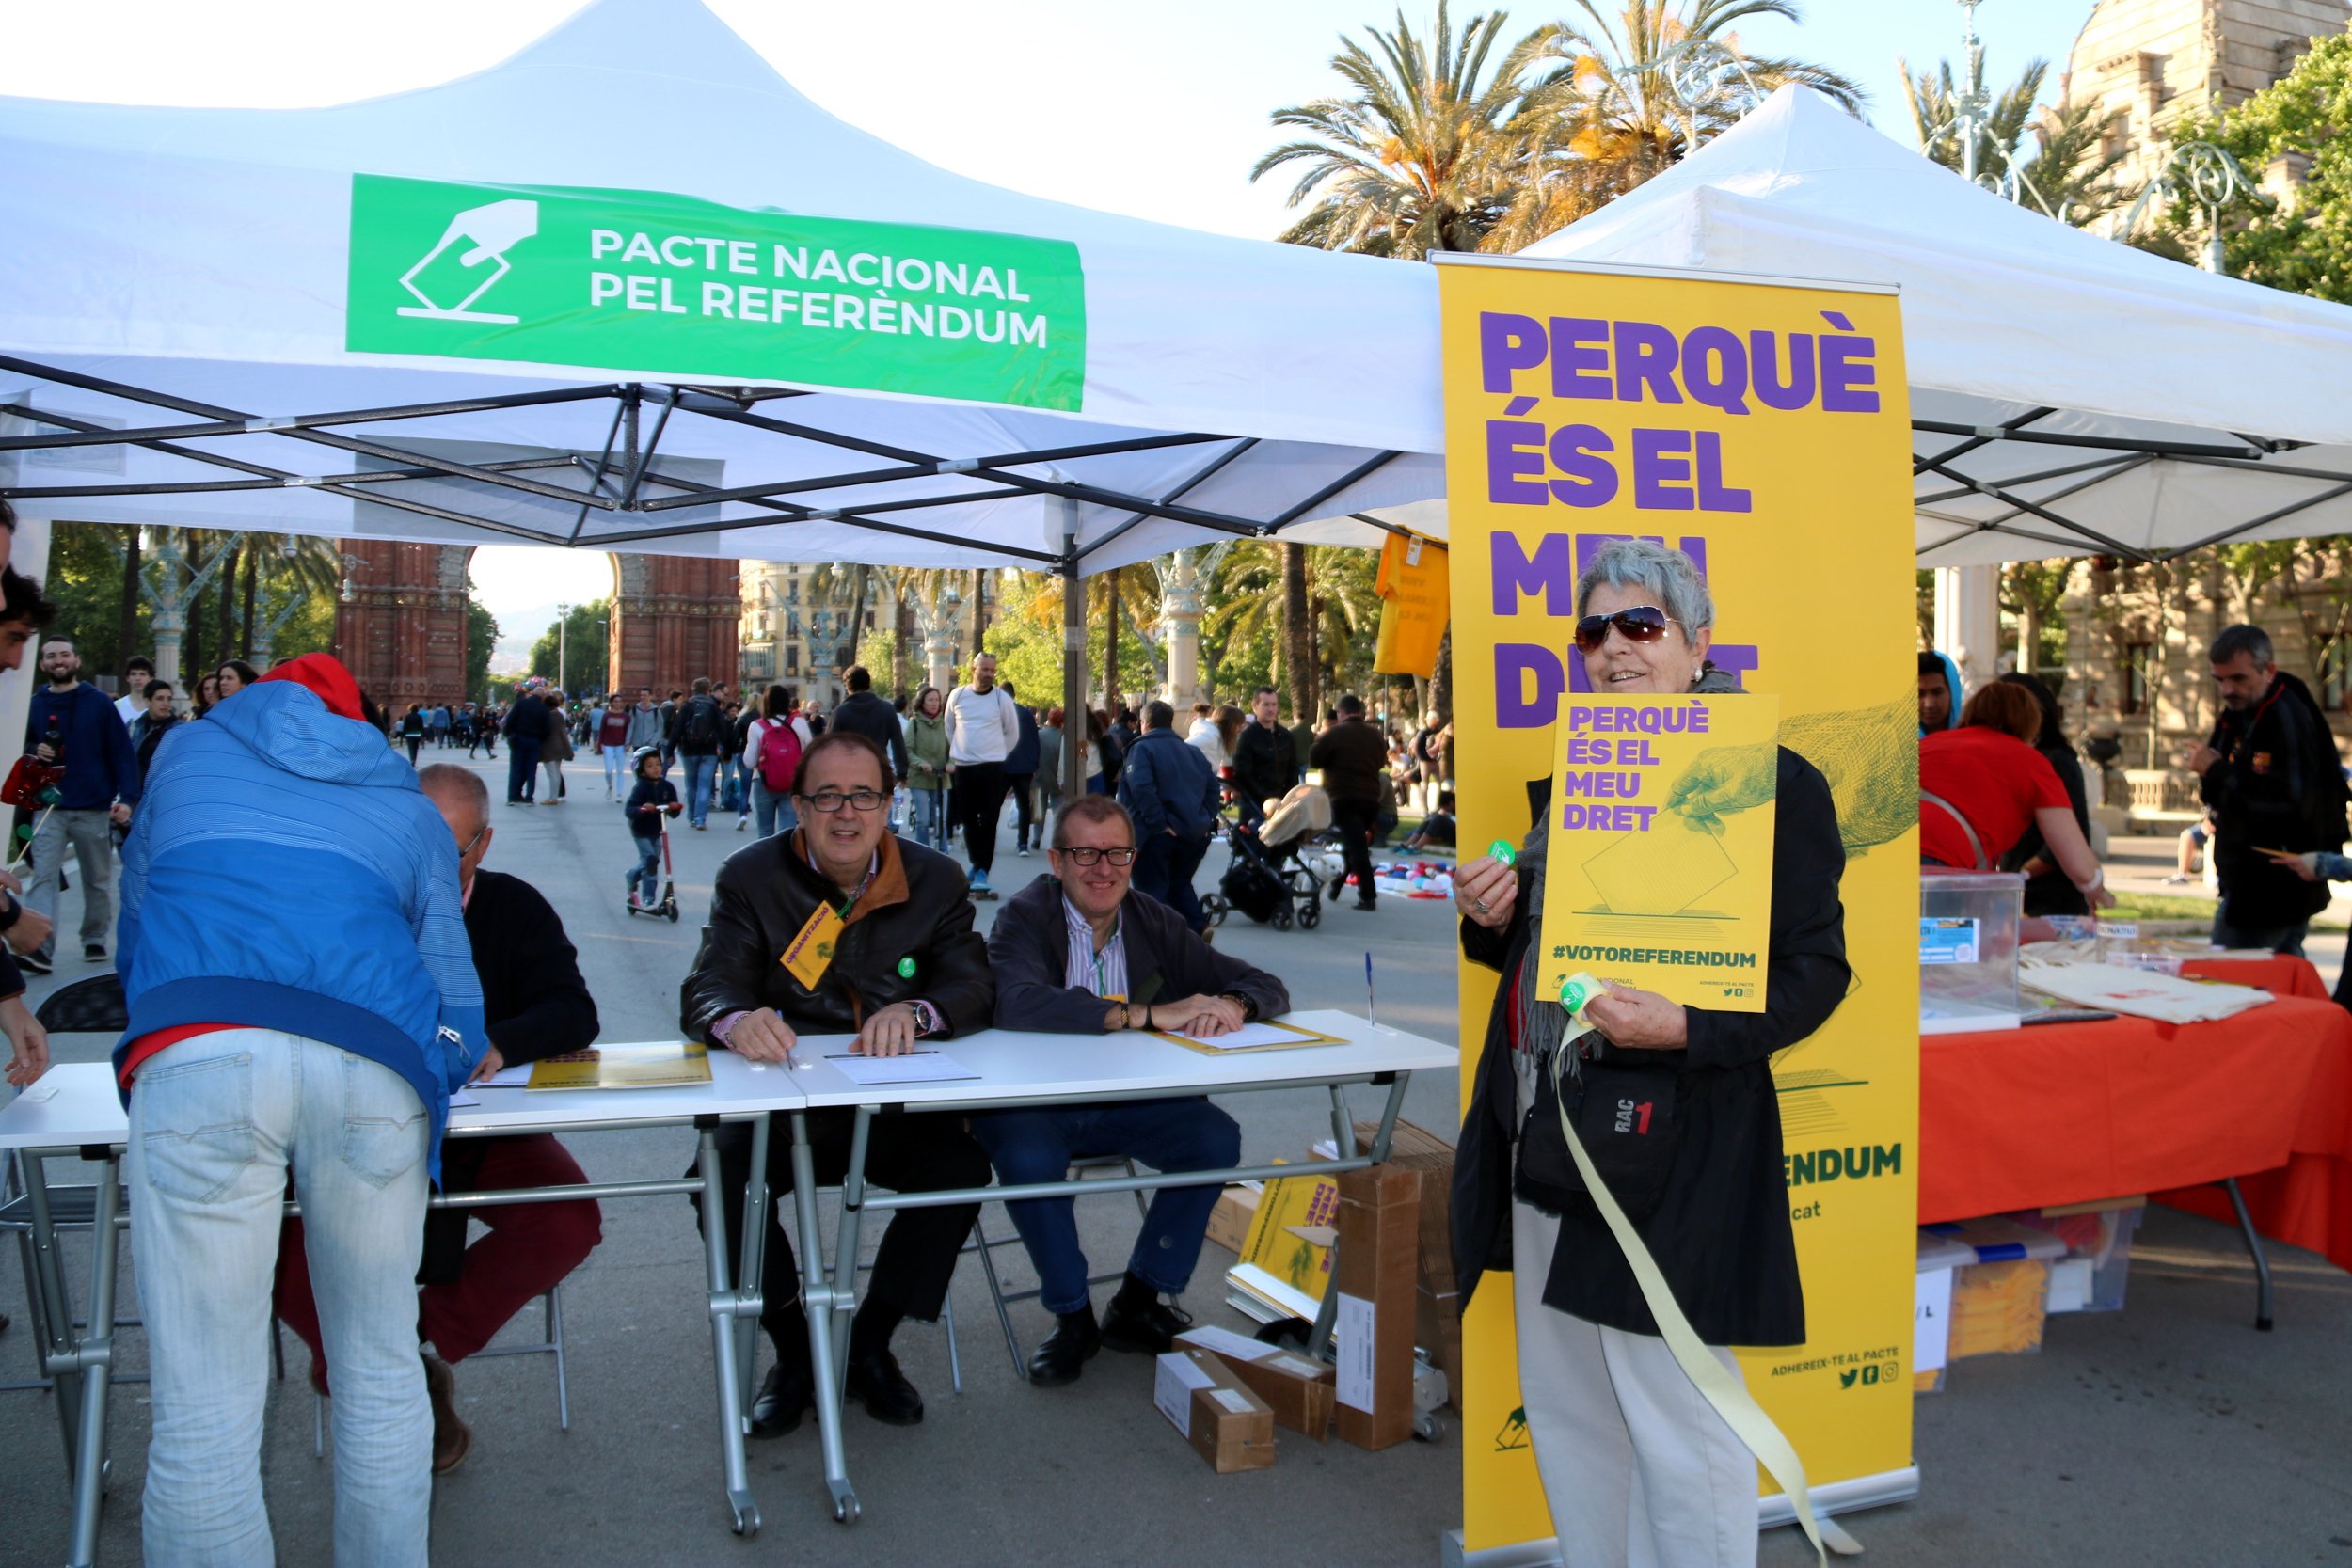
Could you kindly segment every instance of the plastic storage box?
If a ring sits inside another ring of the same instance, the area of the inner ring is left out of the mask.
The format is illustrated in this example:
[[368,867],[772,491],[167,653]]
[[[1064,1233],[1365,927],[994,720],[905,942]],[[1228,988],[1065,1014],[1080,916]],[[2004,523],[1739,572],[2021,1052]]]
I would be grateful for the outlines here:
[[1920,1030],[1922,1035],[2018,1028],[2021,1015],[2018,958],[2025,878],[2019,874],[1921,868],[1920,944]]

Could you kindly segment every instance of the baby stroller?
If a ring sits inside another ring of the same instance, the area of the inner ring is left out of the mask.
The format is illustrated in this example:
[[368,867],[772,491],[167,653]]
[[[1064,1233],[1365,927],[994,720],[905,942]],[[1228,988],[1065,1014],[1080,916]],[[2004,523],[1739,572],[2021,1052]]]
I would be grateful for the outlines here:
[[1320,788],[1302,784],[1289,792],[1262,824],[1236,823],[1228,832],[1232,857],[1216,893],[1202,902],[1214,924],[1221,925],[1227,913],[1236,909],[1254,921],[1285,931],[1295,922],[1301,928],[1313,929],[1320,924],[1319,887],[1328,874],[1318,864],[1309,863],[1309,848],[1316,835],[1329,829],[1331,816],[1328,796]]

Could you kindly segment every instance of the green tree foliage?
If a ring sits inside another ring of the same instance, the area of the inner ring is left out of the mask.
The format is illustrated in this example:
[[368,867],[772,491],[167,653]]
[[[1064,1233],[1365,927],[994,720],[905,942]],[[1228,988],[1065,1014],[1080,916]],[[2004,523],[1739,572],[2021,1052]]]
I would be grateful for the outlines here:
[[465,662],[464,700],[485,701],[489,689],[488,663],[501,632],[496,617],[480,603],[480,592],[469,576],[467,610],[468,624]]
[[[2235,222],[2225,214],[2223,240],[2226,267],[2233,276],[2339,302],[2352,303],[2352,33],[2320,38],[2284,78],[2217,118],[2186,119],[2174,129],[2176,142],[2209,141],[2228,150],[2256,181],[2276,161],[2290,160],[2303,164],[2306,180],[2290,203],[2265,203]],[[2175,201],[2162,218],[2158,232],[2193,254],[2204,241],[2205,211],[2192,202]]]
[[151,610],[143,597],[135,618],[136,644],[126,650],[120,643],[119,619],[124,566],[122,548],[129,530],[112,525],[61,523],[53,528],[47,566],[41,577],[44,594],[59,607],[51,633],[72,638],[81,657],[85,676],[119,675],[122,659],[134,652],[151,654]]
[[[530,657],[530,673],[552,678],[566,696],[601,696],[608,678],[607,632],[611,610],[609,596],[573,607],[562,622],[562,638],[557,624],[551,624],[533,644]],[[557,670],[560,646],[564,669]],[[497,633],[492,620],[492,638]],[[484,668],[486,673],[486,646]]]
[[894,626],[881,626],[866,633],[856,648],[855,662],[866,669],[873,679],[873,689],[886,699],[898,694],[895,689],[893,672],[899,655],[898,639]]

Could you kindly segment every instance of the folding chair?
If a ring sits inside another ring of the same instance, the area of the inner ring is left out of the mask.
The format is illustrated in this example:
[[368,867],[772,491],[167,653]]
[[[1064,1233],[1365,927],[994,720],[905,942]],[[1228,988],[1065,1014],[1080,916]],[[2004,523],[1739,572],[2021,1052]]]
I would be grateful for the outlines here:
[[[469,1363],[494,1357],[548,1354],[554,1357],[555,1384],[560,1430],[569,1431],[566,1349],[561,1294],[563,1287],[561,1281],[543,1294],[543,1337],[539,1341],[510,1345],[494,1344],[478,1351],[468,1358]],[[326,1434],[326,1399],[313,1389],[313,1458],[324,1459]],[[273,1322],[274,1336],[278,1325]]]
[[[1026,1362],[1009,1317],[1009,1306],[1011,1302],[1035,1298],[1041,1294],[1041,1285],[1009,1292],[1004,1290],[992,1255],[997,1247],[1021,1244],[1019,1234],[992,1238],[985,1232],[984,1213],[975,1221],[973,1240],[965,1244],[963,1251],[977,1250],[1015,1374],[1021,1381],[1027,1381]],[[1143,1172],[1132,1158],[1108,1154],[1073,1161],[1069,1171],[1082,1181],[1089,1171],[1120,1171],[1130,1178],[1139,1178]],[[1133,1193],[1140,1217],[1148,1218],[1150,1196],[1145,1189],[1136,1189]],[[1123,1272],[1090,1276],[1089,1286],[1114,1283],[1123,1278]]]

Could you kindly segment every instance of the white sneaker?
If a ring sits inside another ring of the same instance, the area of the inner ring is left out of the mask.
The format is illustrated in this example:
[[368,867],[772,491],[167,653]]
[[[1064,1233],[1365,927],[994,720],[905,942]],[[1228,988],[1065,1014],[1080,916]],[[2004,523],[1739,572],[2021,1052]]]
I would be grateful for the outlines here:
[[738,832],[747,831],[749,820],[748,816],[739,816],[737,827]]

